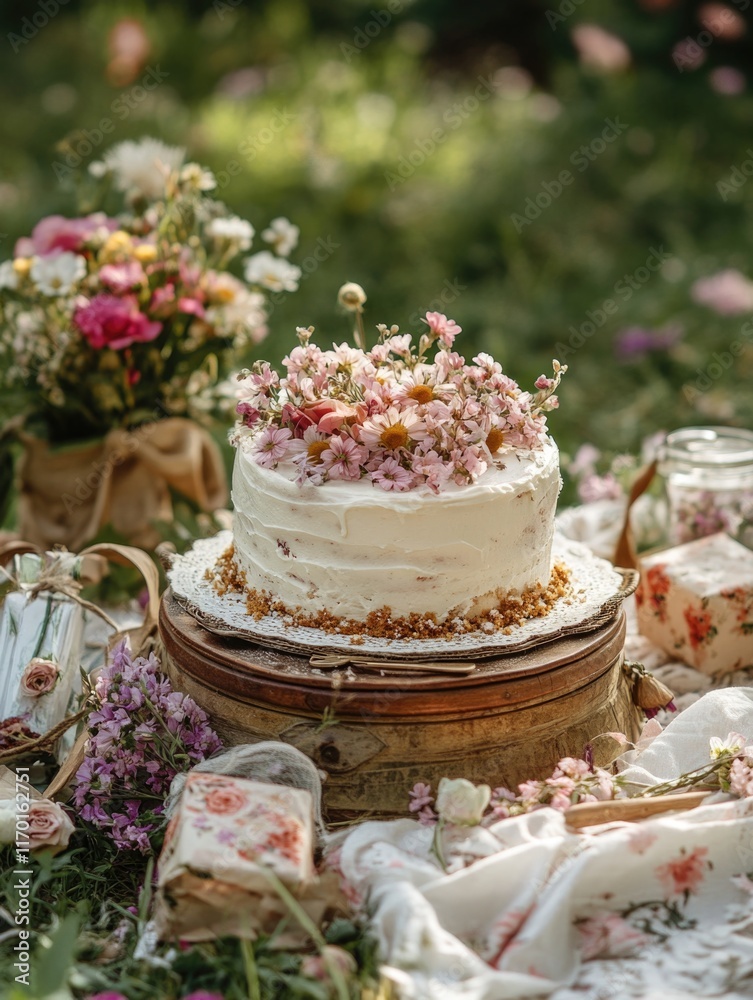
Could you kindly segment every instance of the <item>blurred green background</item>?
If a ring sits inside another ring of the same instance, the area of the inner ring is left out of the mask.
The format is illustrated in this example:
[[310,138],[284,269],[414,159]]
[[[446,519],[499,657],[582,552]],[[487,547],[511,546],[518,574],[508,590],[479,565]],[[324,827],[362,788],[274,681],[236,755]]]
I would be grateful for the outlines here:
[[[79,211],[77,180],[111,143],[148,134],[182,146],[216,172],[222,200],[260,229],[275,215],[286,215],[301,227],[301,242],[291,259],[307,272],[298,292],[278,297],[261,355],[277,362],[288,348],[296,325],[316,325],[320,341],[348,336],[348,324],[335,308],[336,291],[344,280],[359,281],[369,293],[367,323],[393,322],[410,329],[428,307],[448,313],[465,328],[460,350],[487,349],[521,382],[528,385],[557,356],[571,366],[551,428],[566,451],[587,439],[608,448],[635,448],[647,433],[688,423],[753,423],[753,338],[739,340],[753,302],[746,280],[722,289],[715,309],[692,301],[694,282],[728,268],[748,276],[751,192],[745,165],[753,172],[753,98],[747,73],[753,51],[749,2],[686,3],[669,0],[561,0],[496,3],[437,0],[143,2],[36,1],[3,3],[0,75],[0,259],[43,213]],[[729,345],[736,340],[745,346],[725,367]]]

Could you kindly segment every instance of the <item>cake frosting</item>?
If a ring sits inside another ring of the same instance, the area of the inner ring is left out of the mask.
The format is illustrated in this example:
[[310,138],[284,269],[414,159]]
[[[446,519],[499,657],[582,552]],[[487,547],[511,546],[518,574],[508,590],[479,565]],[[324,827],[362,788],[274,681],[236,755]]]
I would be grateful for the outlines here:
[[249,589],[265,593],[293,612],[324,613],[362,622],[373,612],[388,608],[398,616],[471,617],[483,614],[508,599],[548,585],[551,572],[555,509],[561,485],[557,447],[549,436],[536,450],[511,449],[500,454],[476,482],[460,485],[450,484],[438,494],[425,487],[404,492],[385,492],[368,479],[300,482],[294,462],[282,461],[274,469],[257,464],[248,448],[237,449],[233,477],[235,559]]

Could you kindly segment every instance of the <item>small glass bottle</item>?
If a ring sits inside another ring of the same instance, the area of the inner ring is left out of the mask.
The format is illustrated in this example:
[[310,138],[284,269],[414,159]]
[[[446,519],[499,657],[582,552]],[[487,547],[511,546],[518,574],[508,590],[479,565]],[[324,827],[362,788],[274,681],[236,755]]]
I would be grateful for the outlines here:
[[731,427],[688,427],[670,433],[659,451],[659,472],[665,479],[669,511],[669,544],[679,544],[723,530],[749,547],[753,549],[753,431]]

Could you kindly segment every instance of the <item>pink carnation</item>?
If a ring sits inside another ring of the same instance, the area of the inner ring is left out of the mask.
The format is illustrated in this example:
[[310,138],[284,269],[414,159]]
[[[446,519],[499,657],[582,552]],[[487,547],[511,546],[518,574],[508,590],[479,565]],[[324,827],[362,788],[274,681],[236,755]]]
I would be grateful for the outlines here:
[[117,221],[109,218],[102,213],[95,213],[85,217],[69,219],[59,215],[51,215],[40,220],[32,231],[31,237],[24,237],[17,242],[15,249],[15,256],[45,256],[57,251],[79,251],[87,240],[91,238],[99,228],[105,228],[110,233],[119,227]]
[[136,342],[146,342],[156,339],[162,328],[162,323],[150,321],[148,317],[139,311],[137,299],[132,295],[120,297],[100,292],[87,305],[76,310],[73,321],[94,349],[100,349],[107,347],[116,350],[125,348]]
[[455,338],[461,331],[461,327],[453,320],[449,319],[443,314],[436,312],[427,312],[424,320],[428,325],[431,332],[447,347],[452,347]]

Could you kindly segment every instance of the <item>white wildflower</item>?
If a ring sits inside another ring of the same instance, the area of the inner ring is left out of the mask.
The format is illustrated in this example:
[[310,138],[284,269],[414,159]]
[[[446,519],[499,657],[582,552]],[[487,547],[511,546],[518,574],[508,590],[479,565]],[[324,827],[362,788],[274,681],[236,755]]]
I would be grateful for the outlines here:
[[301,275],[301,269],[282,258],[276,257],[268,251],[262,251],[246,259],[245,268],[245,277],[250,284],[259,285],[272,291],[296,291]]
[[169,146],[156,139],[146,137],[137,142],[127,141],[117,144],[104,155],[104,163],[114,176],[115,187],[133,197],[142,197],[152,200],[164,197],[167,177],[182,164],[185,154],[185,149]]
[[250,248],[255,231],[251,224],[237,216],[231,216],[226,218],[216,218],[210,221],[206,227],[206,234],[216,241],[234,246],[239,250],[244,251]]
[[299,228],[284,217],[279,217],[272,220],[269,227],[262,232],[262,238],[272,245],[273,250],[280,256],[287,257],[297,244],[300,232]]
[[64,251],[59,253],[36,259],[32,265],[30,273],[30,277],[42,294],[49,296],[60,296],[69,294],[74,288],[85,276],[87,272],[85,257],[68,251]]
[[0,263],[0,289],[8,289],[13,290],[17,288],[18,284],[18,276],[14,268],[12,259]]

